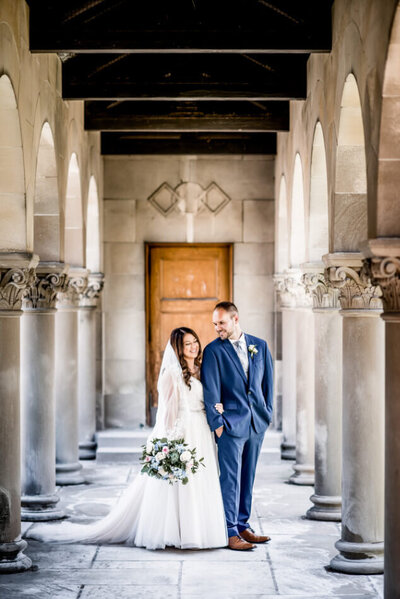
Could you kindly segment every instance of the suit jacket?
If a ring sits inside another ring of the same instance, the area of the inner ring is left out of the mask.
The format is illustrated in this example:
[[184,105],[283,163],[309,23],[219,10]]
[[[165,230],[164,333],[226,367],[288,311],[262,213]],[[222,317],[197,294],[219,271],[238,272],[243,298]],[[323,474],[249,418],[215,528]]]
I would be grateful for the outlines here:
[[[259,352],[253,355],[249,354],[249,376],[247,381],[242,365],[235,349],[228,339],[224,340],[218,338],[204,348],[201,372],[201,378],[204,394],[204,400],[208,422],[212,431],[223,425],[227,433],[235,437],[247,436],[251,422],[257,433],[265,432],[271,421],[273,397],[273,369],[272,358],[266,342],[256,337],[245,334],[247,347],[253,344]],[[220,401],[224,407],[224,412],[221,416],[213,406]]]

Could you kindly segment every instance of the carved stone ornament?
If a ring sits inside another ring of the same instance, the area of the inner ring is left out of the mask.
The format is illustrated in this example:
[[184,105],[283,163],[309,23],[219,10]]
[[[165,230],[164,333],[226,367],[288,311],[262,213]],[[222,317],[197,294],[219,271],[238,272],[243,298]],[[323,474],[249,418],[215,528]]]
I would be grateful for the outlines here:
[[34,268],[12,268],[10,269],[0,269],[0,310],[21,310],[24,297],[29,291],[30,287],[34,284],[35,276],[35,272]]
[[88,283],[87,275],[81,274],[75,274],[68,273],[65,285],[62,291],[57,294],[57,309],[78,307],[81,299],[86,290]]
[[345,266],[329,266],[325,272],[325,278],[329,280],[330,284],[339,289],[339,298],[342,310],[382,310],[381,290],[379,286],[374,286],[366,271],[361,267],[353,268]]
[[364,260],[364,265],[366,272],[371,279],[375,284],[379,285],[382,291],[382,295],[383,305],[385,312],[400,312],[400,257],[375,257]]
[[95,308],[96,306],[104,285],[104,275],[101,273],[94,274],[89,274],[88,279],[88,283],[86,288],[82,294],[79,303],[80,307],[88,307]]
[[333,287],[325,277],[323,273],[305,273],[302,278],[307,291],[312,297],[314,309],[340,309],[339,296],[340,292],[338,288]]
[[197,214],[204,208],[208,209],[212,214],[217,214],[232,200],[214,181],[204,189],[200,184],[192,182],[181,182],[174,189],[165,181],[147,198],[154,208],[164,216],[168,216],[176,207],[181,212],[185,214]]
[[312,299],[301,279],[301,275],[300,270],[292,273],[285,273],[276,277],[275,282],[276,288],[280,298],[280,303],[282,308],[311,307],[312,305]]
[[24,310],[32,310],[55,309],[58,296],[58,294],[63,292],[66,288],[67,284],[68,275],[64,273],[40,273],[36,272],[35,279],[33,283],[24,298],[23,305]]

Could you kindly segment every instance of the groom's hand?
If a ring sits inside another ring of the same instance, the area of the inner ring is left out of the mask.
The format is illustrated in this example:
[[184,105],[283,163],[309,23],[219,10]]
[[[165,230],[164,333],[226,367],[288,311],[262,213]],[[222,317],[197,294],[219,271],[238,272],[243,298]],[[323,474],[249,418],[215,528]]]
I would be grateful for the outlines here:
[[221,437],[224,427],[223,425],[219,427],[220,428],[215,429],[215,433],[219,439]]

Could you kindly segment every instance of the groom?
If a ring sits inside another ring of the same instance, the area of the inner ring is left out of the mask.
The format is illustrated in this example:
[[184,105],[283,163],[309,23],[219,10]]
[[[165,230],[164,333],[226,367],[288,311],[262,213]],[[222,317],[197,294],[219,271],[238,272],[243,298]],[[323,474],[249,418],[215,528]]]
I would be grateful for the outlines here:
[[[219,337],[205,347],[203,355],[201,374],[208,423],[218,439],[218,454],[220,470],[220,479],[229,539],[228,547],[234,550],[249,550],[255,547],[254,543],[265,543],[271,539],[267,536],[256,535],[250,527],[249,522],[252,500],[252,492],[257,462],[265,432],[271,420],[272,410],[273,371],[271,354],[265,341],[256,337],[243,333],[240,328],[238,310],[232,302],[220,302],[215,307],[213,314],[213,324]],[[223,403],[223,414],[218,413],[215,407],[216,403]]]

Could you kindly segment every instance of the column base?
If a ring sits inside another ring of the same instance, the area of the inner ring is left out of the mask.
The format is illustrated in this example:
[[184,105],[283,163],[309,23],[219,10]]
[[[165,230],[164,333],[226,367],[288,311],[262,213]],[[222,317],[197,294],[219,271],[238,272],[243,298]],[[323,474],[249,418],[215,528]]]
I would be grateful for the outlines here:
[[381,574],[384,570],[384,543],[356,543],[339,540],[335,543],[335,547],[341,552],[331,560],[330,565],[333,570],[344,573],[355,574]]
[[280,447],[281,451],[281,459],[284,460],[295,460],[296,458],[296,448],[295,444],[293,444],[286,442],[282,442]]
[[308,486],[313,486],[315,482],[314,467],[310,464],[294,464],[293,466],[294,472],[291,476],[288,481],[291,484],[301,485]]
[[66,464],[56,464],[56,485],[74,485],[83,484],[86,482],[81,472],[83,466],[78,462],[74,463]]
[[82,460],[92,460],[96,459],[97,442],[93,441],[87,441],[79,443],[79,459]]
[[31,521],[33,522],[54,520],[63,518],[65,514],[61,508],[57,508],[56,505],[59,501],[60,498],[55,494],[50,495],[38,495],[32,496],[26,495],[21,497],[21,521]]
[[31,559],[23,554],[23,550],[27,547],[27,541],[21,540],[5,543],[0,543],[0,574],[5,574],[22,572],[30,569],[32,565]]
[[313,520],[328,521],[341,522],[341,496],[324,496],[313,494],[309,499],[315,504],[306,513],[306,518]]

